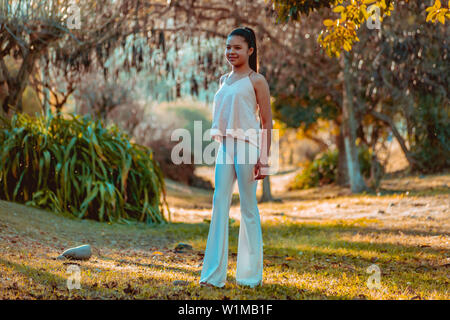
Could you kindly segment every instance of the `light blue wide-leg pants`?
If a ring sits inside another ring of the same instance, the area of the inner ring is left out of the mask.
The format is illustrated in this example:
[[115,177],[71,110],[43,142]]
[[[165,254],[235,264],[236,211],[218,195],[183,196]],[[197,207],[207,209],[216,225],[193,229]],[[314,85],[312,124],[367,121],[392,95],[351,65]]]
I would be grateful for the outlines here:
[[236,283],[252,287],[262,284],[263,266],[263,243],[260,216],[257,205],[256,192],[258,180],[253,180],[253,170],[259,155],[259,148],[245,141],[231,137],[224,137],[218,149],[215,167],[215,188],[213,198],[212,216],[202,268],[200,282],[206,282],[218,287],[223,287],[226,281],[228,258],[228,231],[229,213],[235,181],[238,181],[240,200],[241,219],[239,232],[236,275]]

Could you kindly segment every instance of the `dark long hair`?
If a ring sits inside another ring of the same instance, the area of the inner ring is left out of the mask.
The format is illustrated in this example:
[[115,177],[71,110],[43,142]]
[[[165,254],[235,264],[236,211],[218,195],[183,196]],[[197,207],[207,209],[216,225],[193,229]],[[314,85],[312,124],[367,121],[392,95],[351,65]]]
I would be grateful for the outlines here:
[[228,36],[237,35],[242,36],[245,40],[247,43],[249,48],[254,48],[254,52],[249,56],[249,64],[250,68],[257,72],[258,68],[257,61],[257,54],[256,37],[254,32],[252,29],[247,27],[242,27],[244,28],[237,28],[232,31]]

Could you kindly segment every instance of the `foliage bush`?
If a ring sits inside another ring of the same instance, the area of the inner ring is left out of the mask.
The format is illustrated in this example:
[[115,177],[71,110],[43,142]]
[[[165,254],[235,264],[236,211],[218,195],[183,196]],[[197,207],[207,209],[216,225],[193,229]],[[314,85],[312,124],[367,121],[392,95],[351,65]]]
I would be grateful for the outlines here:
[[446,169],[450,168],[450,126],[448,116],[450,113],[450,107],[442,97],[438,96],[424,95],[419,97],[417,106],[412,121],[414,132],[411,145],[411,155],[419,164],[412,169],[425,173],[433,173],[440,172]]
[[[174,147],[179,144],[179,141],[172,141],[172,134],[176,129],[183,128],[187,129],[191,133],[191,137],[194,137],[193,124],[189,115],[198,115],[203,122],[200,111],[194,110],[190,113],[188,107],[179,107],[177,108],[169,106],[168,108],[162,108],[147,115],[143,114],[140,116],[141,120],[132,133],[134,140],[140,144],[148,147],[154,151],[154,158],[159,164],[164,177],[187,185],[210,190],[214,190],[211,182],[199,176],[195,175],[196,164],[194,164],[194,154],[190,151],[190,163],[174,163],[172,152]],[[177,112],[178,109],[186,110],[182,115]],[[193,145],[194,139],[191,140],[191,150],[194,150]],[[203,132],[207,126],[203,125]],[[184,113],[188,117],[183,117]]]
[[[197,107],[193,107],[188,105],[189,106],[172,106],[168,108],[168,111],[173,112],[178,119],[182,119],[182,124],[183,128],[189,131],[191,137],[195,137],[194,126],[197,124],[194,122],[201,122],[201,126],[202,130],[201,133],[203,138],[204,133],[211,127],[212,123],[208,118],[205,109]],[[209,145],[210,141],[202,141],[201,140],[202,147],[202,151]],[[191,141],[191,150],[194,150],[194,138]]]
[[[296,175],[292,182],[288,186],[288,190],[302,189],[306,189],[327,184],[330,184],[335,182],[337,178],[338,162],[338,150],[328,150],[317,155],[313,161],[307,161],[304,169],[300,174]],[[358,149],[358,157],[362,175],[367,178],[370,177],[372,152],[365,146],[360,146]]]
[[168,222],[164,216],[163,204],[165,203],[170,221],[170,213],[166,199],[165,186],[162,173],[150,149],[137,144],[130,143],[128,136],[119,130],[117,126],[104,127],[100,121],[93,121],[89,116],[69,115],[69,119],[51,114],[47,117],[31,117],[22,113],[14,115],[11,120],[1,117],[0,128],[0,197],[9,201],[15,201],[61,213],[68,213],[79,218],[86,218],[102,221],[130,222],[132,220],[144,221],[150,224]]

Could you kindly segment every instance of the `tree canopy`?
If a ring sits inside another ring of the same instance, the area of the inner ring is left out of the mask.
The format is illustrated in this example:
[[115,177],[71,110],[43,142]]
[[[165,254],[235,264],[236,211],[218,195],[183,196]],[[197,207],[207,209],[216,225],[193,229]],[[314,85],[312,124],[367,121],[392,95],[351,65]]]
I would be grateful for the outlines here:
[[[329,56],[334,56],[339,57],[343,49],[350,52],[355,42],[359,41],[357,30],[371,19],[379,19],[380,24],[386,16],[390,16],[394,8],[394,1],[390,0],[283,0],[273,0],[275,9],[278,14],[278,21],[300,20],[302,14],[309,14],[310,12],[324,8],[332,8],[333,16],[323,20],[324,28],[317,40]],[[450,19],[449,2],[447,2],[447,7],[443,6],[440,0],[434,0],[433,4],[426,8],[427,15],[426,20],[434,23],[438,22],[445,24],[445,19]],[[409,0],[401,1],[402,2],[415,2]]]

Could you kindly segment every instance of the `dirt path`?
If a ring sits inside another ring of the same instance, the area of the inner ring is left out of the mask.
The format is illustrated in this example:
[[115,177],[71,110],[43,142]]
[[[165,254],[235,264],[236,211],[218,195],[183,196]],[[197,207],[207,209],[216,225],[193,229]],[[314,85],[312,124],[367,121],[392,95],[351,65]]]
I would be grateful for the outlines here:
[[[381,184],[381,192],[377,195],[352,195],[348,189],[333,185],[306,190],[286,191],[286,185],[301,169],[270,177],[273,196],[283,201],[279,203],[262,203],[258,205],[262,221],[284,216],[296,221],[316,221],[332,219],[375,219],[384,224],[394,227],[398,225],[410,225],[413,229],[427,230],[450,235],[450,175],[432,175],[424,177],[419,175],[385,179]],[[168,181],[169,189],[175,192],[175,185],[179,188],[176,192],[177,197],[184,194],[185,198],[183,203],[172,202],[173,220],[180,222],[201,222],[205,219],[210,219],[212,207],[212,191],[207,192],[186,187],[184,189],[172,181]],[[236,220],[240,220],[239,194],[237,183],[235,182],[232,205],[230,211],[230,217]],[[213,183],[214,169],[203,167],[196,173]],[[262,183],[258,183],[257,195],[258,199],[262,192]]]

